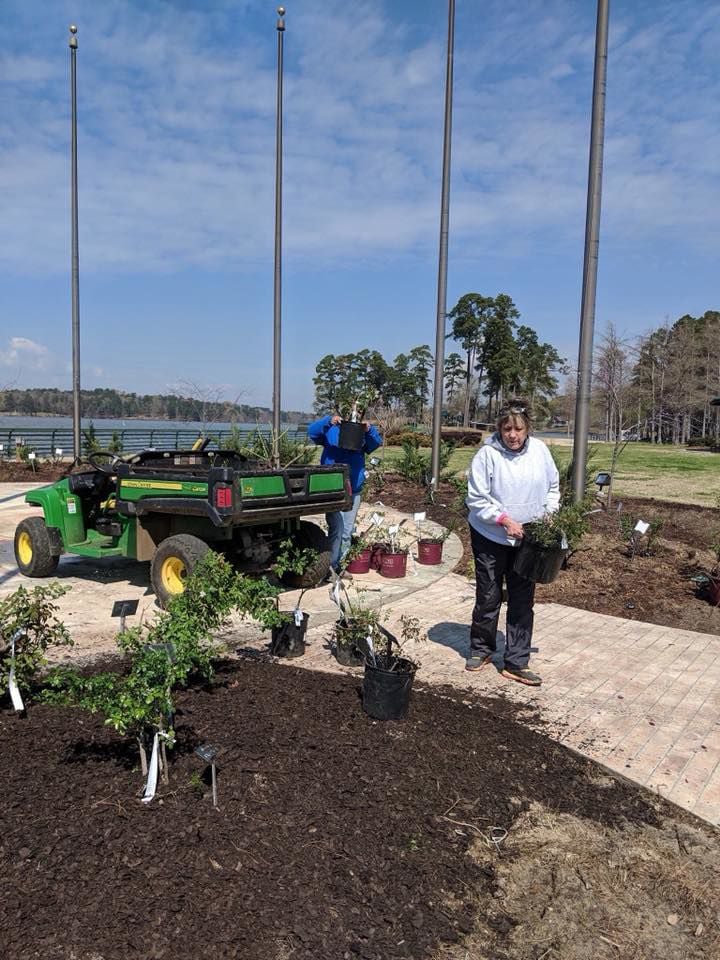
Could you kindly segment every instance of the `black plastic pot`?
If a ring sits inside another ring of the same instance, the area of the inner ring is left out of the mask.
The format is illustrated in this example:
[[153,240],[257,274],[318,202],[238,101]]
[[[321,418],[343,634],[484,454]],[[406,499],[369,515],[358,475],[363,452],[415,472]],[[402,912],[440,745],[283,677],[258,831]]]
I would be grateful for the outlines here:
[[364,425],[360,422],[342,420],[339,426],[339,438],[338,445],[340,448],[352,451],[361,451],[364,445],[365,431]]
[[538,583],[550,583],[558,576],[567,554],[567,549],[558,547],[544,547],[524,537],[517,550],[514,562],[514,571],[521,576]]
[[374,719],[383,720],[395,720],[402,719],[407,715],[416,668],[416,664],[404,658],[398,658],[395,662],[395,669],[389,670],[374,666],[366,659],[362,691],[362,706],[365,713]]
[[295,621],[294,617],[280,626],[272,628],[270,651],[271,655],[287,658],[292,658],[304,655],[305,651],[305,643],[304,639],[309,619],[309,614],[303,613],[302,623],[298,626]]
[[359,667],[363,665],[369,653],[369,648],[366,638],[358,635],[353,636],[354,631],[352,626],[345,627],[339,622],[335,629],[335,646],[334,651],[337,662],[344,666]]

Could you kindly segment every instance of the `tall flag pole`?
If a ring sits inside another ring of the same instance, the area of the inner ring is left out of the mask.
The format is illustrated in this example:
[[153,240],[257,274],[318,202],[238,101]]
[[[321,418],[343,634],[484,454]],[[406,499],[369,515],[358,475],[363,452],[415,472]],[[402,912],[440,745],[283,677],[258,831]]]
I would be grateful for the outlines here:
[[598,0],[590,146],[580,329],[575,419],[572,481],[574,501],[579,503],[585,496],[586,471],[592,378],[592,364],[599,244],[605,116],[608,44],[609,0]]
[[72,289],[72,365],[73,387],[73,454],[76,459],[80,458],[81,448],[80,376],[79,290],[78,214],[77,138],[77,82],[76,61],[78,44],[77,37],[77,26],[71,24],[69,29],[71,104],[71,267]]
[[447,309],[447,274],[449,219],[449,201],[451,158],[453,77],[455,0],[448,0],[448,28],[443,152],[439,253],[437,296],[436,337],[434,379],[431,468],[431,492],[437,491],[440,475],[440,452],[443,396],[444,390],[444,367],[445,333]]
[[282,131],[283,85],[283,42],[285,27],[285,7],[277,7],[278,19],[276,27],[278,40],[277,57],[276,151],[275,206],[275,248],[274,271],[274,311],[273,334],[273,401],[272,424],[272,453],[275,466],[279,466],[279,446],[281,411],[281,270],[282,248]]

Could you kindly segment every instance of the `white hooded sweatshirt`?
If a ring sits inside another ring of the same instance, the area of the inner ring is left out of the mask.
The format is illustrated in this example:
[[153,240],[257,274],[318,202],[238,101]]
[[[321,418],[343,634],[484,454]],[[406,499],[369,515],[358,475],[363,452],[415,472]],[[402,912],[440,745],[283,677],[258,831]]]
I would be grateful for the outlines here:
[[484,443],[473,458],[468,479],[468,495],[466,501],[469,511],[469,523],[481,535],[494,542],[509,546],[516,545],[516,541],[508,537],[506,530],[497,520],[505,514],[521,524],[538,519],[546,513],[558,511],[560,498],[558,471],[547,447],[542,441],[530,436],[519,451],[514,452],[503,446],[498,433],[493,433]]

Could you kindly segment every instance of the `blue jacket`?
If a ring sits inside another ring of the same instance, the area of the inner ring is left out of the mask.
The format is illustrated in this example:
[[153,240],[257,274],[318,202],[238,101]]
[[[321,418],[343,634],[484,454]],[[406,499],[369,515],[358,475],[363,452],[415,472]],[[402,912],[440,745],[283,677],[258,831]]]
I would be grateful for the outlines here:
[[308,438],[314,443],[323,447],[321,458],[321,465],[347,464],[349,468],[349,477],[353,495],[357,494],[362,488],[365,478],[365,454],[371,453],[382,444],[382,438],[376,427],[371,425],[366,432],[362,451],[351,451],[341,448],[337,445],[339,440],[339,426],[331,423],[332,415],[328,415],[308,425],[307,431]]

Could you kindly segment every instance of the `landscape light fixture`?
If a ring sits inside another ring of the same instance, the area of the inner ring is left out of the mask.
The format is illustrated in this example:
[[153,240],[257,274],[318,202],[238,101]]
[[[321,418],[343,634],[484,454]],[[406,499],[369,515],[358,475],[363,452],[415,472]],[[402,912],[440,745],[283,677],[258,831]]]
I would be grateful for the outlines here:
[[596,475],[594,483],[598,486],[600,492],[602,492],[603,488],[610,485],[611,481],[611,474],[608,472],[600,472]]
[[218,751],[217,747],[210,744],[203,744],[195,748],[195,754],[206,763],[211,764],[213,807],[217,808],[216,766],[216,758]]
[[114,601],[111,613],[111,618],[120,617],[120,633],[126,632],[126,617],[136,614],[139,603],[138,599],[130,599],[128,600],[118,600]]

